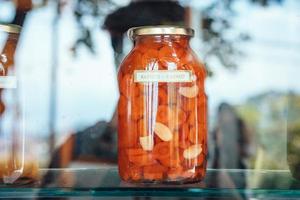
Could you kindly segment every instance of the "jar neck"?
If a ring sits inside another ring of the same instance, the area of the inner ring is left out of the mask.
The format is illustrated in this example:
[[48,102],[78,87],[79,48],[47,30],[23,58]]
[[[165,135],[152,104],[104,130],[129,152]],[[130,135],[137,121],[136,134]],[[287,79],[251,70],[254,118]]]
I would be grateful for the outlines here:
[[160,43],[162,44],[171,45],[174,43],[180,44],[183,48],[185,48],[189,47],[190,36],[174,35],[148,35],[146,36],[138,36],[135,38],[134,43],[136,46],[139,45],[148,45]]

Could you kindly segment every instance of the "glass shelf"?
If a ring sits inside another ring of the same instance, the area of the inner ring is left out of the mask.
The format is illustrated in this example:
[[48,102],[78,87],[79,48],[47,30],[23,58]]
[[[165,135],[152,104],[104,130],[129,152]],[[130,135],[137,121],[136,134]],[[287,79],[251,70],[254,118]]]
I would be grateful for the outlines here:
[[208,198],[217,197],[228,197],[233,199],[237,199],[246,197],[259,198],[300,198],[300,181],[294,180],[288,170],[221,170],[209,169],[205,178],[202,182],[193,184],[177,185],[172,185],[158,184],[154,185],[144,184],[130,184],[122,182],[118,175],[117,167],[106,166],[95,169],[41,169],[40,174],[41,180],[31,184],[16,186],[1,186],[0,191],[0,197],[11,198],[55,197],[85,197],[89,196],[93,197],[122,197],[139,196],[172,197],[203,197]]

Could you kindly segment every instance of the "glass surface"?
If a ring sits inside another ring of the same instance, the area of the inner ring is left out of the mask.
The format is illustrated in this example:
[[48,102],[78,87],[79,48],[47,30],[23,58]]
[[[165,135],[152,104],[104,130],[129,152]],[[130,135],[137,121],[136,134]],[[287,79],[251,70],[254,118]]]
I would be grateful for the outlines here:
[[[190,42],[192,48],[206,66],[207,76],[205,83],[205,91],[207,95],[208,114],[207,163],[210,169],[204,183],[209,179],[214,183],[224,184],[228,176],[212,179],[211,174],[225,168],[228,173],[233,175],[230,182],[242,189],[228,189],[224,186],[200,189],[205,194],[214,195],[231,195],[231,191],[243,195],[279,195],[283,198],[298,195],[298,182],[291,178],[291,174],[300,181],[300,83],[299,79],[300,47],[300,0],[225,0],[211,1],[189,0],[170,1],[92,0],[59,1],[35,0],[0,0],[0,23],[8,23],[17,24],[23,27],[14,52],[14,69],[18,76],[18,94],[16,98],[5,91],[0,92],[0,111],[5,106],[6,121],[0,119],[0,155],[3,151],[4,135],[13,137],[12,131],[21,128],[19,118],[24,115],[25,156],[23,169],[28,180],[37,179],[38,168],[42,168],[39,180],[49,170],[58,184],[54,183],[41,190],[38,185],[32,190],[27,180],[18,181],[14,187],[9,184],[0,186],[2,196],[15,194],[22,196],[22,191],[34,195],[40,193],[58,195],[62,193],[98,195],[107,181],[119,181],[116,170],[112,180],[107,176],[91,185],[91,189],[83,188],[69,187],[71,178],[58,178],[75,171],[76,185],[87,184],[104,171],[93,169],[104,164],[117,164],[117,101],[119,97],[117,78],[117,72],[119,64],[132,48],[132,42],[126,36],[127,29],[133,26],[160,24],[184,25],[195,29],[195,36]],[[168,190],[163,194],[167,196],[180,190],[192,192],[184,186],[164,186],[156,191],[164,192],[165,187],[176,187],[171,194]],[[4,52],[8,39],[7,35],[0,34],[0,55]],[[5,156],[0,158],[0,180],[7,168],[4,164]],[[112,191],[117,195],[121,191],[128,190],[132,195],[133,188]],[[14,167],[19,168],[17,159]],[[0,59],[2,63],[5,59],[2,55]],[[61,184],[69,184],[66,189]],[[199,189],[197,185],[194,195]],[[91,177],[88,181],[84,176]]]
[[[262,199],[271,198],[300,198],[300,181],[296,181],[287,170],[218,170],[208,169],[206,178],[201,182],[193,184],[183,184],[179,185],[169,184],[131,184],[120,181],[116,167],[103,167],[96,169],[44,169],[40,170],[40,175],[44,177],[38,182],[31,185],[26,185],[10,187],[0,188],[0,197],[75,197],[92,196],[107,197],[111,196],[128,197],[132,196],[167,197],[165,196],[174,197],[228,197],[235,199],[249,197]],[[250,185],[239,185],[239,180],[242,180],[242,176],[252,180]],[[235,179],[235,183],[231,180]]]

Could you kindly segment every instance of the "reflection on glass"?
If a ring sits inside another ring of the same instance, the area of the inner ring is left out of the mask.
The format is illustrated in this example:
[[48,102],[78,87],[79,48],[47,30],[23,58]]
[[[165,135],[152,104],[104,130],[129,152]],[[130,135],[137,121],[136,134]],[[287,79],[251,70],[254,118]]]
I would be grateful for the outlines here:
[[18,79],[19,77],[14,66],[14,58],[18,40],[20,30],[20,26],[6,25],[0,25],[0,37],[5,37],[4,42],[3,47],[0,51],[0,96],[1,94],[0,104],[1,108],[0,113],[0,182],[6,184],[21,184],[35,180],[38,172],[37,161],[33,159],[33,156],[29,150],[24,128],[24,116],[21,109],[20,102],[21,95],[20,95],[18,86]]
[[[212,168],[223,169],[247,169],[246,160],[251,154],[250,150],[251,148],[251,133],[249,132],[243,119],[239,117],[233,106],[226,103],[219,104],[217,119],[218,120],[215,128],[212,134],[212,139],[214,146],[214,155],[212,163]],[[241,177],[232,177],[228,176],[227,179],[232,181],[232,185],[237,185],[242,187],[246,187],[246,181],[245,174],[241,173]]]
[[[250,167],[260,170],[270,169],[288,170],[288,164],[294,177],[298,177],[299,165],[299,111],[296,107],[299,94],[298,68],[299,58],[299,1],[292,0],[248,1],[221,1],[187,1],[183,3],[158,1],[163,3],[145,1],[129,1],[127,6],[115,0],[116,5],[111,5],[109,1],[79,1],[60,4],[52,1],[32,1],[35,4],[43,2],[43,4],[32,7],[31,14],[27,17],[19,48],[23,50],[17,63],[23,66],[26,77],[24,91],[31,99],[26,120],[27,133],[34,135],[30,140],[39,148],[39,161],[43,167],[93,167],[109,160],[112,164],[116,161],[115,124],[108,129],[110,118],[116,104],[117,90],[113,50],[116,56],[115,60],[117,64],[129,48],[129,41],[123,40],[125,31],[131,26],[163,23],[182,24],[193,27],[198,34],[191,42],[197,53],[203,57],[209,69],[213,72],[213,76],[208,78],[206,86],[209,98],[210,115],[209,122],[214,124],[218,117],[213,115],[215,109],[223,100],[235,107],[252,134],[256,136],[255,144],[257,151],[253,159],[249,160]],[[57,118],[55,133],[55,151],[49,151],[49,135],[51,134],[47,128],[50,120],[47,116],[49,95],[49,71],[53,51],[58,55],[57,69],[60,77],[58,81]],[[228,152],[234,156],[232,163],[228,163],[230,156],[219,158],[220,166],[235,167],[245,165],[244,161],[239,163],[242,154],[238,150],[240,145],[238,141],[224,141],[225,148],[222,144],[215,147]],[[239,125],[229,113],[219,121],[231,121],[232,127],[221,126],[222,131],[217,131],[215,142],[225,140],[228,132],[235,132],[231,136],[236,139]],[[283,184],[282,178],[273,179],[272,183],[263,180],[254,172],[248,180],[254,185],[265,186],[269,184]],[[7,115],[14,101],[10,101],[8,89],[1,94],[5,109],[2,115],[6,115],[6,121],[11,121],[13,114]],[[287,90],[295,91],[294,97],[290,101],[287,116],[285,99]],[[4,148],[4,132],[1,132],[1,153]],[[102,10],[91,17],[92,7]],[[13,2],[21,2],[20,7],[24,7],[24,3],[32,0],[19,0]],[[140,9],[150,14],[140,18]],[[7,62],[8,57],[1,55],[1,63]],[[104,22],[105,30],[99,30],[99,23]],[[57,40],[51,36],[54,30],[59,36]],[[15,73],[7,71],[1,66],[0,73]],[[30,9],[27,5],[25,10],[15,7],[24,13]],[[96,55],[92,57],[86,49],[91,50]],[[261,2],[267,2],[264,7],[258,6]],[[286,85],[290,80],[294,80],[295,84]],[[227,147],[229,142],[238,146]],[[210,153],[209,160],[213,160],[214,156]],[[225,69],[235,69],[234,73]],[[285,30],[289,34],[280,34]],[[60,51],[52,50],[56,46]],[[8,165],[1,161],[1,166]],[[288,127],[285,125],[288,116]],[[5,9],[2,3],[0,9]],[[18,13],[15,18],[20,19]],[[1,178],[3,172],[1,167]]]
[[288,162],[290,170],[294,177],[300,180],[300,120],[299,116],[300,110],[300,96],[291,93],[288,97],[289,98],[288,105],[288,119],[287,124],[288,140],[287,144],[288,154]]

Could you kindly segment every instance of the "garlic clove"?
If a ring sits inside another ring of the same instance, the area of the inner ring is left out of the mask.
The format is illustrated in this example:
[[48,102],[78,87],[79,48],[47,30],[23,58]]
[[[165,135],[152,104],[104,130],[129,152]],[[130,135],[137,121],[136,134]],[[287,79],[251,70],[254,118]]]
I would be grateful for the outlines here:
[[173,136],[172,132],[171,131],[168,127],[161,123],[157,122],[156,123],[154,129],[155,134],[162,140],[164,141],[168,141],[172,140]]
[[146,136],[143,136],[139,138],[140,143],[143,149],[143,150],[147,151],[151,151],[153,149],[154,143],[153,137],[150,135]]
[[188,98],[193,98],[197,96],[199,92],[199,89],[197,85],[194,85],[190,87],[180,87],[178,92],[182,95]]
[[200,155],[202,151],[202,149],[201,144],[194,144],[196,145],[191,145],[191,146],[184,150],[183,155],[184,158],[187,159],[193,159]]

